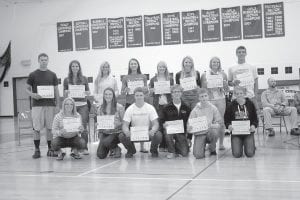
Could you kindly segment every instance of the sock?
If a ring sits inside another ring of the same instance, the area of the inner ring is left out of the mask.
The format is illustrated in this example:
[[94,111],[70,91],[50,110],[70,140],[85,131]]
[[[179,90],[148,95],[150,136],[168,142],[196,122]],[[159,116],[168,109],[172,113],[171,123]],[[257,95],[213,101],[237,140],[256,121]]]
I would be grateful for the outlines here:
[[34,140],[34,144],[36,149],[39,149],[40,141],[41,140]]
[[50,149],[51,151],[51,140],[49,141],[47,141],[49,151]]

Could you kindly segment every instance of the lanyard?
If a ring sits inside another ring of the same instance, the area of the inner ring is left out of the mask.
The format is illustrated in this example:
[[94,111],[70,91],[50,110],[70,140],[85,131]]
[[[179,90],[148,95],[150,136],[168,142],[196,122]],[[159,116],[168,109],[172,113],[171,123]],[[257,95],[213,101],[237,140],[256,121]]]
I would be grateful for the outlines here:
[[[248,117],[247,113],[247,109],[245,105],[243,105],[244,111],[244,119],[247,119]],[[241,115],[240,105],[238,103],[238,110],[240,117]]]

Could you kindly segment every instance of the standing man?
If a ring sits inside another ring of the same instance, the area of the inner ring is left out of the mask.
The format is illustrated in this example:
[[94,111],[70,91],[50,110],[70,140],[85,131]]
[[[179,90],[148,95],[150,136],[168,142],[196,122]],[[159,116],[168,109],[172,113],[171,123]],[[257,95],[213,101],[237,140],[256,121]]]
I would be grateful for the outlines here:
[[187,138],[186,136],[187,132],[187,122],[191,111],[189,107],[181,100],[183,89],[180,85],[175,85],[171,87],[171,90],[172,102],[168,104],[164,107],[162,111],[162,115],[161,119],[164,127],[166,130],[168,125],[165,122],[169,121],[182,120],[184,128],[184,132],[180,133],[172,134],[165,134],[168,151],[169,152],[167,156],[169,159],[173,158],[178,154],[179,154],[185,157],[188,155],[189,149],[189,144],[191,144],[192,134],[189,134]]
[[34,72],[30,73],[29,77],[27,81],[27,87],[26,91],[32,99],[32,117],[34,133],[34,141],[35,149],[34,153],[32,157],[35,159],[40,158],[40,148],[39,150],[40,142],[40,132],[43,128],[47,128],[46,129],[48,148],[47,156],[55,156],[54,152],[51,148],[52,134],[52,124],[54,116],[59,110],[59,101],[58,80],[56,74],[47,68],[48,64],[48,54],[42,53],[38,55],[39,69],[35,70]]
[[[125,112],[123,119],[123,124],[122,128],[124,135],[121,135],[120,139],[121,143],[125,138],[130,138],[130,123],[132,127],[143,127],[147,126],[149,131],[148,132],[151,143],[150,151],[153,157],[158,157],[158,146],[162,139],[162,133],[158,131],[159,125],[158,120],[158,116],[154,107],[151,105],[145,102],[144,97],[145,99],[144,89],[138,86],[134,91],[134,96],[135,102],[131,105],[128,108]],[[134,145],[126,147],[128,151],[125,156],[128,158],[132,157],[136,151]]]
[[289,107],[285,96],[284,93],[276,88],[276,80],[272,77],[268,79],[268,84],[269,88],[263,92],[261,96],[261,100],[263,107],[263,112],[265,125],[266,133],[269,136],[273,136],[275,135],[275,131],[272,127],[272,117],[270,116],[277,114],[277,115],[290,116],[291,124],[291,135],[296,135],[300,134],[300,132],[298,128],[297,119],[298,118],[297,113],[297,109],[294,107]]
[[248,97],[254,104],[257,111],[258,113],[259,109],[258,104],[256,99],[258,91],[258,78],[257,71],[256,67],[253,66],[246,63],[245,57],[247,56],[247,52],[245,47],[243,46],[238,46],[236,50],[236,55],[238,59],[238,65],[229,68],[228,75],[228,84],[231,86],[241,86],[247,89],[246,97]]

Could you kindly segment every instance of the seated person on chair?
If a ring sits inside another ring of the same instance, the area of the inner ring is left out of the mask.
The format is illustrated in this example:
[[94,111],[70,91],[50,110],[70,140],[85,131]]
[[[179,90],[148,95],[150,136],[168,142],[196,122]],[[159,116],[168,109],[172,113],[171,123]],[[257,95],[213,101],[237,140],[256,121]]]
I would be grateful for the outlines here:
[[[255,145],[254,134],[258,124],[258,120],[257,115],[256,108],[254,104],[250,99],[246,97],[246,88],[239,86],[235,86],[234,90],[234,94],[236,97],[226,109],[224,117],[225,126],[228,128],[231,133],[231,143],[232,155],[236,158],[240,158],[243,154],[243,150],[247,157],[253,157],[255,153]],[[237,130],[236,125],[241,127],[243,126],[246,128],[243,130]],[[243,121],[248,125],[244,126]],[[236,126],[232,123],[235,122]]]
[[[168,151],[169,152],[167,156],[169,159],[173,158],[178,154],[179,154],[185,157],[188,155],[189,149],[189,145],[191,142],[192,136],[190,133],[187,140],[186,133],[187,133],[186,128],[187,121],[189,117],[191,109],[181,100],[183,89],[180,85],[175,85],[171,87],[171,91],[172,101],[164,107],[163,106],[162,112],[161,119],[166,132],[165,136],[167,145]],[[176,132],[175,134],[171,134],[167,133],[168,120],[169,121],[174,121],[177,120],[181,120],[183,125],[183,132]]]
[[[144,93],[144,89],[138,86],[134,91],[134,96],[135,102],[131,105],[128,108],[125,112],[123,120],[123,124],[122,129],[124,134],[120,134],[125,137],[130,138],[131,132],[132,127],[144,128],[148,129],[148,133],[151,144],[150,151],[153,157],[158,157],[158,146],[162,139],[162,132],[158,131],[159,125],[158,120],[158,116],[154,107],[144,101],[145,96]],[[129,158],[133,156],[136,151],[134,145],[130,145],[133,147],[129,148],[128,147],[128,151],[125,157]],[[130,126],[131,123],[131,128]]]
[[[52,147],[54,151],[58,152],[57,160],[63,160],[65,153],[61,152],[61,148],[70,147],[73,149],[72,157],[76,159],[81,159],[81,158],[78,152],[83,149],[87,147],[84,139],[79,136],[84,130],[82,125],[81,116],[76,110],[75,102],[72,98],[68,97],[63,101],[62,105],[62,109],[54,118],[52,128],[54,138],[52,142]],[[75,126],[80,125],[77,127],[67,127],[68,120],[72,120]]]
[[298,114],[300,114],[300,91],[297,91],[295,94],[294,99],[294,103],[297,110]]
[[[120,135],[122,132],[122,122],[124,114],[125,111],[123,106],[121,104],[117,103],[117,101],[114,90],[111,88],[106,88],[103,93],[103,97],[102,104],[99,108],[96,114],[100,116],[107,115],[113,116],[114,122],[114,128],[112,129],[99,129],[98,131],[99,139],[100,139],[97,151],[97,156],[101,159],[102,159],[106,158],[109,152],[113,150],[115,155],[111,155],[115,158],[120,158],[121,156],[121,149],[118,145],[121,139],[126,149],[127,147],[131,145],[130,140],[126,138],[120,139]],[[96,122],[101,124],[101,121]]]
[[[198,88],[197,92],[199,101],[191,112],[189,119],[187,130],[189,133],[193,133],[194,135],[193,155],[194,155],[196,159],[201,159],[205,157],[205,147],[206,143],[210,143],[209,147],[210,155],[213,156],[217,155],[216,150],[216,145],[219,133],[221,127],[222,119],[219,111],[216,106],[210,103],[207,89],[203,88]],[[200,117],[206,121],[206,129],[197,131],[194,132],[190,122],[194,118],[200,118]]]
[[275,135],[275,131],[272,127],[272,115],[277,115],[290,116],[291,122],[291,134],[299,134],[299,131],[297,123],[297,110],[295,107],[291,107],[287,106],[288,103],[284,94],[284,93],[276,88],[276,80],[272,77],[268,79],[268,84],[269,88],[263,92],[261,96],[261,100],[263,108],[263,113],[266,131],[269,136],[273,136]]

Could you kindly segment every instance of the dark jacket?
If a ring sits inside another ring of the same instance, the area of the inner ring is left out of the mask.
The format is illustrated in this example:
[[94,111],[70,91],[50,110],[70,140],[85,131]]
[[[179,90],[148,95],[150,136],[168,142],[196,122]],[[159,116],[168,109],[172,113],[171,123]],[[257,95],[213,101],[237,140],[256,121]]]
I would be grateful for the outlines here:
[[245,106],[247,111],[246,115],[245,116],[243,106],[240,106],[240,113],[238,107],[239,105],[237,101],[235,100],[232,101],[226,109],[224,117],[224,122],[227,129],[230,124],[231,126],[232,121],[236,120],[250,120],[250,125],[254,125],[256,128],[258,125],[258,119],[256,111],[256,109],[253,103],[250,99],[246,98]]
[[[185,134],[187,133],[186,128],[187,130],[187,122],[191,111],[189,107],[185,104],[182,101],[181,104],[180,108],[179,113],[176,106],[171,102],[164,107],[162,111],[162,119],[161,117],[162,123],[165,123],[167,121],[179,120],[183,120]],[[188,134],[187,138],[190,139],[192,139],[192,134]]]

